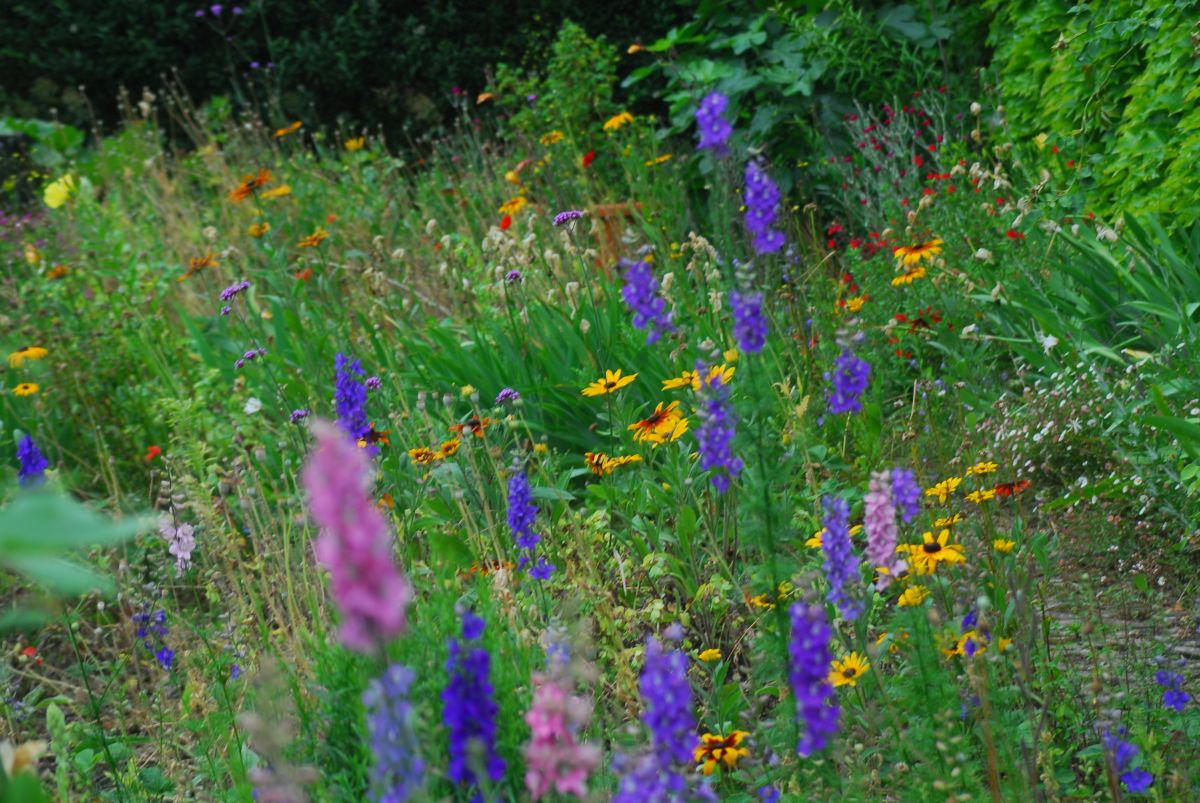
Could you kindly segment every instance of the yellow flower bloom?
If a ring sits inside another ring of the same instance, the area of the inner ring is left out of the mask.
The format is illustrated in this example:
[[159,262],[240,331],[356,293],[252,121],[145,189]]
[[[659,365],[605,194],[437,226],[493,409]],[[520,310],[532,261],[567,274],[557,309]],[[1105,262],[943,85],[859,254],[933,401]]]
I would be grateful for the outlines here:
[[436,453],[426,447],[418,447],[409,449],[407,453],[414,464],[420,466],[427,465],[433,462],[437,459]]
[[647,418],[630,425],[626,428],[634,433],[634,441],[649,442],[657,445],[669,440],[674,441],[688,430],[687,420],[678,409],[679,402],[675,401],[665,407],[663,402],[658,403],[654,412]]
[[882,647],[887,641],[889,654],[895,654],[899,652],[902,644],[906,644],[909,639],[909,634],[903,631],[897,636],[885,631],[875,640],[875,647]]
[[548,445],[544,443],[537,443],[533,445],[533,449],[534,453],[539,454],[546,454],[548,451]]
[[28,346],[15,352],[9,354],[7,359],[10,367],[19,369],[26,360],[35,361],[45,358],[49,353],[45,348],[33,346]]
[[715,662],[721,660],[722,654],[719,649],[711,648],[701,652],[698,657],[700,661],[708,663]]
[[739,358],[739,354],[736,348],[730,348],[723,353],[723,357],[727,363],[735,363]]
[[519,174],[514,170],[510,170],[505,172],[504,176],[505,180],[514,185],[520,186],[521,182]]
[[[684,370],[679,377],[663,381],[663,390],[671,390],[690,386],[693,391],[700,391],[701,383],[697,372]],[[710,383],[714,380],[719,379],[721,385],[728,385],[736,371],[736,367],[723,364],[710,367],[705,376],[705,384]]]
[[672,154],[669,153],[660,155],[655,158],[644,163],[646,167],[653,167],[661,165],[671,160]]
[[840,660],[833,660],[832,669],[828,676],[828,681],[836,687],[845,685],[856,686],[858,679],[868,671],[870,666],[866,658],[855,651]]
[[998,539],[993,540],[993,548],[998,552],[1004,554],[1011,553],[1015,547],[1016,543],[1014,540]]
[[899,263],[907,267],[917,264],[923,261],[932,260],[934,256],[941,253],[943,241],[940,238],[910,246],[900,246],[892,250]]
[[958,488],[962,481],[962,477],[952,477],[938,483],[934,486],[925,490],[924,495],[928,497],[937,497],[940,504],[945,504],[949,496]]
[[565,135],[559,130],[553,130],[543,136],[538,140],[542,145],[547,146],[555,144],[563,140]]
[[39,386],[34,383],[20,383],[14,388],[13,392],[18,396],[25,397],[37,394],[39,391]]
[[735,730],[728,737],[707,733],[702,735],[700,744],[694,750],[694,760],[705,775],[711,775],[718,765],[730,770],[735,769],[739,760],[749,755],[749,750],[740,746],[750,734],[745,731]]
[[924,278],[927,274],[926,268],[918,266],[918,267],[907,270],[902,274],[892,279],[891,284],[894,286],[910,285],[918,279]]
[[433,456],[435,460],[443,460],[457,453],[462,442],[457,438],[443,442]]
[[923,533],[923,543],[918,545],[899,545],[896,551],[909,556],[909,562],[918,574],[925,575],[934,573],[940,563],[954,564],[966,562],[962,545],[949,543],[950,533],[949,529],[943,529],[936,538],[929,532]]
[[68,174],[45,186],[43,193],[43,199],[46,205],[51,208],[58,208],[68,202],[76,190],[76,186],[74,178]]
[[497,211],[504,215],[513,215],[526,206],[528,200],[523,196],[517,196],[502,204]]
[[466,398],[477,392],[477,389],[473,386],[469,384],[460,387],[460,397]]
[[608,119],[603,125],[603,131],[617,131],[625,125],[634,122],[634,117],[629,112],[622,112]]
[[610,474],[618,468],[633,463],[642,461],[642,456],[635,454],[627,455],[611,458],[603,453],[586,452],[585,457],[585,462],[589,469],[597,476]]
[[985,489],[971,492],[966,494],[965,498],[970,501],[980,505],[994,498],[996,495],[995,489]]
[[345,149],[350,152],[355,152],[363,149],[365,145],[365,137],[350,138],[344,142]]
[[866,300],[866,296],[855,296],[845,300],[845,309],[852,313],[858,313],[864,305]]
[[266,234],[270,229],[270,224],[266,222],[259,223],[250,225],[248,229],[248,234],[253,237],[260,238]]
[[292,193],[292,188],[287,184],[283,184],[260,193],[260,197],[264,200],[271,200],[277,198],[288,196]]
[[980,475],[994,473],[998,468],[998,464],[994,462],[987,461],[980,462],[970,467],[966,470],[966,475]]
[[954,642],[952,647],[942,651],[947,658],[952,658],[956,656],[962,656],[966,657],[980,654],[986,651],[986,639],[974,630],[970,630],[961,634]]
[[930,594],[929,590],[921,586],[909,586],[900,596],[897,604],[900,606],[908,606],[915,607],[920,605]]
[[935,520],[934,524],[935,528],[945,528],[953,526],[955,524],[960,523],[963,519],[962,514],[956,513],[948,517],[940,517]]
[[607,370],[604,377],[596,380],[582,390],[582,395],[591,397],[603,395],[613,392],[633,382],[638,377],[637,373],[622,377],[622,371],[619,369],[615,371]]
[[805,541],[804,546],[815,549],[823,549],[823,536],[827,533],[827,528],[821,528]]
[[317,227],[312,234],[305,237],[297,243],[297,247],[302,248],[314,248],[319,246],[323,241],[329,237],[329,232],[322,227]]
[[638,43],[635,43],[630,45],[627,49],[627,54],[632,55],[636,54],[645,50],[644,46]]

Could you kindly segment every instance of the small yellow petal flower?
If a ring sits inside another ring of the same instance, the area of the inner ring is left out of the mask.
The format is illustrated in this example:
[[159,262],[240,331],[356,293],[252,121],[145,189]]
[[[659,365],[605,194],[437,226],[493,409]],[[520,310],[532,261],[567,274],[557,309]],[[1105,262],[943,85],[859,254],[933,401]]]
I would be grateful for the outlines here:
[[998,552],[1005,554],[1011,553],[1015,547],[1016,543],[1014,540],[998,539],[993,540],[993,548]]
[[709,663],[721,660],[722,654],[719,649],[711,648],[701,652],[698,657],[703,662]]
[[13,390],[16,396],[25,397],[34,395],[39,392],[39,385],[32,383],[20,383]]

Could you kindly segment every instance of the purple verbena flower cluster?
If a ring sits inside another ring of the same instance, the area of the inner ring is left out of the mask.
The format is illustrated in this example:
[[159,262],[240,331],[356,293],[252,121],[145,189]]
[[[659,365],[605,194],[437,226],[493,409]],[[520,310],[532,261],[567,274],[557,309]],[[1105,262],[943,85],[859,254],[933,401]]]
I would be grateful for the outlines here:
[[[739,475],[744,466],[743,462],[732,453],[732,444],[736,431],[736,420],[730,410],[727,387],[721,383],[720,377],[713,377],[710,381],[702,383],[703,396],[698,413],[701,422],[696,433],[699,446],[699,462],[701,470],[714,470],[711,482],[717,493],[724,493],[729,489],[732,479]],[[695,374],[700,377],[707,377],[708,367],[698,361]]]
[[648,329],[646,340],[647,345],[657,342],[663,334],[677,331],[672,322],[672,314],[666,308],[666,301],[660,294],[660,285],[649,263],[642,261],[621,260],[621,266],[625,268],[623,285],[621,291],[623,299],[634,315],[633,320],[634,326],[639,329]]
[[772,227],[778,216],[780,192],[776,184],[755,160],[747,162],[745,173],[745,184],[743,200],[746,208],[744,218],[745,226],[753,237],[753,248],[760,255],[774,253],[780,250],[786,242],[784,235]]
[[830,602],[836,604],[844,617],[853,622],[861,611],[862,603],[851,595],[849,586],[858,579],[858,558],[853,554],[849,532],[849,510],[847,502],[841,498],[829,496],[824,499],[825,516],[823,522],[826,531],[822,539],[822,546],[825,554],[824,569],[830,587],[827,596]]
[[372,375],[366,379],[364,384],[369,391],[378,390],[382,385],[382,379],[377,375]]
[[[443,721],[449,732],[449,778],[453,783],[476,784],[478,780],[471,766],[474,756],[481,755],[488,778],[495,784],[504,777],[506,762],[497,755],[495,747],[497,706],[493,698],[494,690],[490,681],[490,656],[486,648],[477,643],[485,629],[485,621],[468,610],[463,616],[461,641],[452,637],[449,641],[449,656],[446,666],[450,679],[442,693],[443,707]],[[472,800],[482,800],[482,795],[476,794]]]
[[839,711],[836,694],[828,680],[829,669],[832,659],[830,644],[832,633],[823,608],[798,601],[790,608],[791,631],[788,647],[789,655],[788,672],[789,684],[796,703],[796,720],[804,729],[796,747],[799,756],[806,757],[825,748],[838,729]]
[[569,222],[580,219],[584,216],[584,212],[577,210],[566,210],[557,214],[553,220],[553,226],[559,227]]
[[253,361],[267,354],[266,348],[255,348],[245,352],[242,357],[234,362],[235,369],[240,369],[248,362]]
[[335,364],[335,401],[338,424],[354,441],[363,438],[369,431],[370,427],[366,412],[368,394],[366,385],[357,378],[365,373],[359,360],[352,360],[344,354],[338,353]]
[[509,403],[514,403],[520,399],[521,397],[520,393],[511,387],[504,387],[497,395],[495,402],[498,405]]
[[30,435],[24,435],[18,443],[16,452],[19,463],[18,476],[20,487],[36,486],[42,484],[45,479],[44,471],[50,465]]
[[396,664],[391,666],[378,678],[371,681],[363,695],[363,703],[367,710],[367,717],[373,760],[370,775],[372,799],[389,803],[404,803],[421,787],[425,766],[419,754],[419,743],[413,721],[413,707],[408,697],[415,674],[407,667]]
[[296,424],[311,416],[311,411],[303,408],[293,409],[290,415],[290,421],[292,424]]
[[227,287],[219,294],[219,299],[224,302],[230,301],[243,292],[247,290],[252,286],[249,281],[243,280]]
[[734,322],[733,334],[741,351],[752,354],[760,352],[764,345],[768,332],[767,322],[763,309],[763,293],[741,293],[732,290],[729,295],[730,305]]
[[699,138],[697,150],[710,150],[717,156],[722,156],[728,153],[728,140],[732,133],[732,126],[723,116],[728,106],[728,97],[717,92],[712,92],[703,98],[695,113]]
[[833,372],[824,374],[826,381],[832,382],[832,391],[827,393],[828,411],[836,414],[861,412],[862,408],[861,398],[868,386],[871,368],[867,362],[856,357],[847,346],[836,360]]
[[920,512],[921,489],[916,480],[914,472],[909,469],[894,468],[891,473],[892,493],[904,523],[910,523]]

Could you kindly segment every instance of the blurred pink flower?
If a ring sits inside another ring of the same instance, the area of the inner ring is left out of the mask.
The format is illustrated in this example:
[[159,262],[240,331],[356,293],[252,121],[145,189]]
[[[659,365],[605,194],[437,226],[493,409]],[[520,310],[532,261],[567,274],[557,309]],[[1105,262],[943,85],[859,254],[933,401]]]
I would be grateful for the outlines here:
[[899,571],[902,565],[896,558],[896,549],[898,537],[891,471],[883,471],[872,474],[869,485],[869,491],[864,500],[864,526],[867,536],[866,556],[875,568],[887,568],[888,572],[877,579],[877,587],[881,590],[890,585],[894,574]]
[[581,799],[587,795],[586,784],[589,776],[599,765],[601,751],[594,745],[576,743],[575,734],[590,717],[591,707],[589,702],[571,693],[562,684],[567,682],[536,673],[533,678],[534,692],[532,704],[525,718],[531,729],[531,738],[524,751],[526,760],[526,785],[533,799],[537,800],[553,791],[563,795],[571,794]]

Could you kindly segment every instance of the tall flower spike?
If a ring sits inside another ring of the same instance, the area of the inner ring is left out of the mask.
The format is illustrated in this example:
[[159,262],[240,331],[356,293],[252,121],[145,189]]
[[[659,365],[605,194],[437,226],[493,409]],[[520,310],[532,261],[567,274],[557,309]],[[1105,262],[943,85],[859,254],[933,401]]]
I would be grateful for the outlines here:
[[[497,706],[493,698],[494,690],[490,682],[490,656],[487,650],[477,643],[485,628],[484,620],[467,610],[463,615],[462,640],[449,639],[449,656],[446,666],[450,678],[442,694],[443,706],[443,721],[449,732],[449,777],[452,782],[476,785],[478,780],[472,768],[475,757],[481,754],[487,777],[494,783],[502,781],[507,764],[496,754],[495,746]],[[482,795],[475,795],[474,800],[482,800]]]
[[778,252],[786,242],[784,235],[772,227],[778,216],[780,192],[775,183],[756,161],[751,160],[747,163],[745,171],[745,184],[743,200],[746,208],[744,218],[745,226],[753,237],[753,247],[756,253],[763,255]]
[[[732,453],[732,444],[735,434],[736,420],[728,406],[728,387],[722,384],[719,374],[702,383],[703,396],[699,411],[700,425],[696,433],[699,444],[699,461],[701,470],[713,470],[711,482],[717,493],[724,493],[729,489],[732,479],[739,475],[744,463]],[[708,377],[708,368],[701,363],[696,364],[696,377]]]
[[896,548],[898,536],[895,505],[893,499],[892,472],[882,471],[873,474],[870,480],[868,493],[864,500],[864,527],[868,540],[866,554],[872,566],[888,569],[888,573],[881,577],[882,587],[886,588],[897,568]]
[[564,673],[552,674],[534,674],[533,679],[533,701],[525,719],[531,730],[530,740],[524,750],[526,761],[525,783],[533,800],[538,800],[549,794],[573,795],[583,800],[587,795],[587,779],[598,766],[602,755],[595,745],[577,743],[576,735],[589,719],[591,712],[591,702],[573,694]]
[[732,290],[729,297],[734,323],[733,333],[740,349],[746,353],[759,353],[763,347],[768,333],[767,321],[763,313],[763,293],[751,293],[743,294]]
[[843,616],[852,622],[861,612],[861,602],[850,595],[849,587],[858,577],[858,560],[852,552],[849,531],[849,511],[847,501],[837,497],[825,497],[823,503],[826,513],[823,522],[826,532],[822,539],[825,556],[824,568],[830,588],[827,597],[829,601],[837,605]]
[[413,721],[413,707],[408,698],[414,676],[413,671],[403,665],[392,665],[378,678],[371,681],[363,695],[363,703],[366,708],[373,760],[370,775],[371,794],[374,800],[390,803],[405,803],[421,786],[425,766],[419,754],[419,744]]
[[687,676],[688,660],[685,654],[677,649],[668,649],[657,639],[649,638],[645,650],[645,662],[639,682],[639,689],[645,708],[643,719],[651,734],[652,746],[662,766],[689,764],[697,742],[696,721],[692,710],[691,689]]
[[18,471],[19,485],[23,487],[37,486],[43,483],[45,479],[44,472],[49,465],[48,461],[41,452],[31,436],[25,435],[17,444],[17,455],[20,466]]
[[838,729],[839,710],[836,695],[828,679],[829,669],[832,659],[830,648],[831,630],[823,609],[798,601],[790,608],[791,630],[789,645],[789,683],[796,702],[796,721],[804,728],[796,747],[799,756],[806,757],[825,748]]
[[671,313],[666,309],[666,300],[660,296],[660,286],[649,263],[642,261],[621,260],[621,266],[625,268],[624,281],[621,291],[622,296],[626,304],[634,314],[633,321],[635,328],[648,330],[646,341],[648,345],[655,343],[661,338],[662,334],[676,331],[672,321]]
[[335,400],[339,426],[355,441],[364,437],[369,432],[370,427],[366,411],[368,392],[365,384],[357,378],[365,373],[359,360],[352,360],[344,354],[339,353],[336,358]]
[[371,478],[370,457],[342,432],[327,422],[317,421],[312,427],[316,443],[303,471],[303,482],[308,493],[310,514],[323,531],[314,544],[315,557],[330,571],[330,589],[342,617],[338,635],[345,646],[360,652],[371,652],[407,629],[407,607],[412,597],[412,588],[393,560],[394,540],[386,520],[368,494]]
[[845,348],[835,362],[834,372],[825,374],[825,380],[832,382],[832,390],[828,392],[828,411],[835,414],[860,412],[862,408],[861,398],[868,386],[870,373],[870,365],[853,354],[849,348]]
[[916,480],[914,472],[908,469],[894,468],[891,475],[893,496],[901,514],[902,521],[907,524],[911,522],[920,512],[921,489]]
[[712,92],[701,101],[695,113],[699,138],[697,150],[709,150],[719,157],[728,154],[728,140],[732,132],[732,126],[723,116],[728,106],[728,97],[717,92]]

